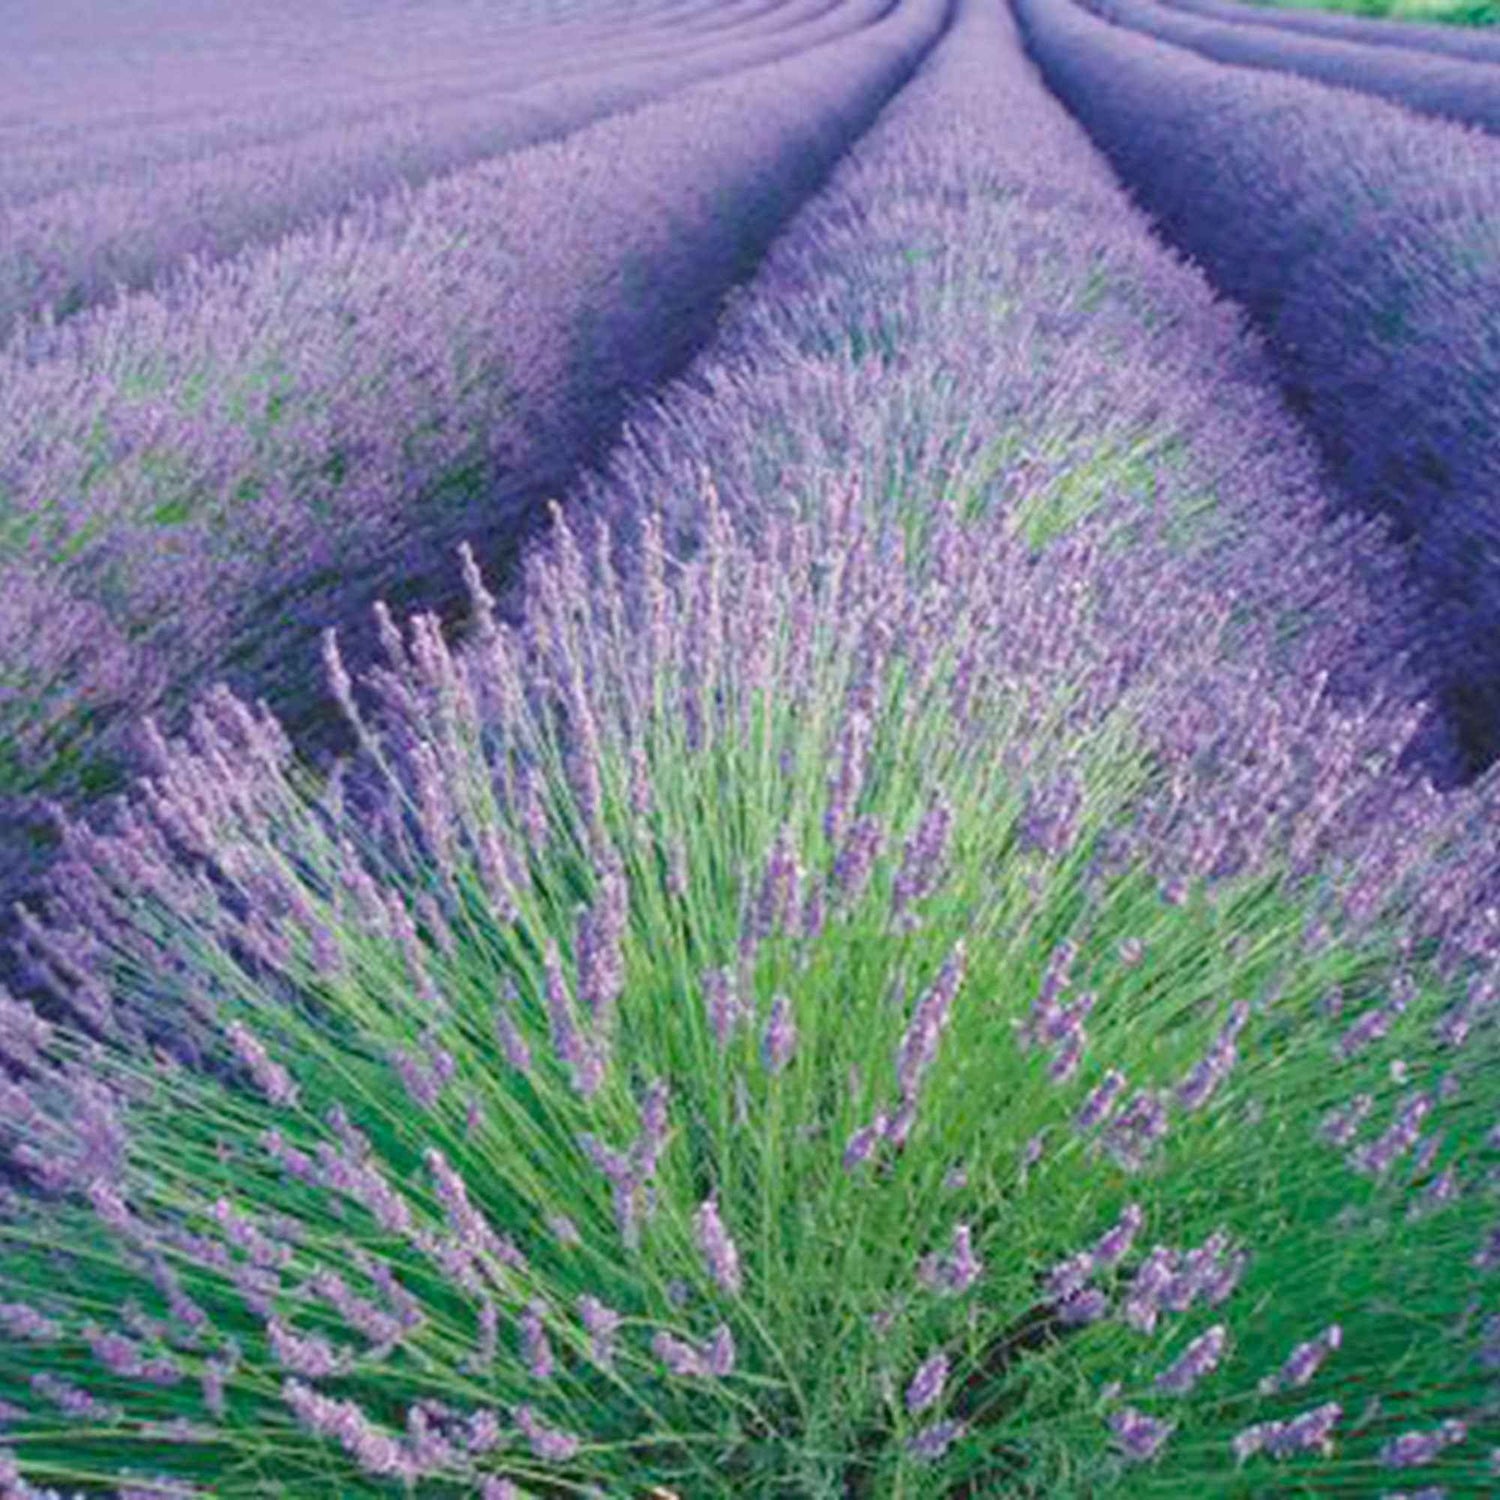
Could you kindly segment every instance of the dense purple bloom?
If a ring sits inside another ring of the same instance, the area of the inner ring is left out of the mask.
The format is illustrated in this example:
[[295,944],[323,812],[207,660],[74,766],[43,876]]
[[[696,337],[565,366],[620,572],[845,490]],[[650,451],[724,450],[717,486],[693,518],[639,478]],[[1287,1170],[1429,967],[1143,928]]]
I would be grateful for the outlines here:
[[1172,1424],[1156,1419],[1128,1406],[1111,1415],[1109,1423],[1128,1460],[1143,1461],[1152,1458],[1166,1441],[1174,1429]]
[[960,1295],[968,1290],[982,1273],[984,1266],[973,1252],[970,1227],[966,1224],[958,1224],[954,1230],[951,1250],[945,1254],[934,1253],[923,1256],[918,1267],[918,1279],[925,1286],[946,1295]]
[[576,1456],[582,1441],[575,1435],[566,1431],[550,1427],[528,1405],[522,1405],[515,1410],[515,1422],[528,1443],[532,1453],[538,1459],[551,1462],[566,1462]]
[[694,1215],[694,1229],[698,1246],[710,1275],[722,1291],[731,1296],[738,1296],[743,1286],[738,1251],[720,1217],[716,1200],[711,1197],[703,1202]]
[[1227,1340],[1227,1330],[1220,1324],[1212,1327],[1190,1343],[1179,1357],[1156,1377],[1155,1384],[1157,1390],[1167,1393],[1180,1395],[1188,1393],[1198,1381],[1215,1368],[1222,1357]]
[[1331,1324],[1315,1339],[1298,1344],[1275,1374],[1264,1377],[1258,1387],[1262,1394],[1272,1394],[1279,1389],[1303,1387],[1311,1380],[1330,1353],[1338,1349],[1342,1342],[1342,1330],[1339,1324]]
[[940,1400],[949,1374],[949,1361],[946,1354],[939,1352],[928,1359],[917,1369],[905,1392],[905,1405],[909,1414],[916,1414],[928,1409]]
[[790,1000],[784,995],[777,995],[773,1000],[770,1014],[763,1034],[761,1048],[762,1062],[767,1071],[774,1074],[780,1072],[790,1060],[796,1045],[797,1030],[791,1015]]
[[909,1455],[919,1462],[934,1462],[942,1458],[952,1444],[966,1432],[966,1425],[953,1419],[943,1419],[924,1428],[906,1442],[906,1448]]
[[1463,1421],[1450,1419],[1436,1429],[1423,1432],[1416,1431],[1404,1433],[1387,1441],[1380,1450],[1379,1461],[1384,1467],[1393,1468],[1419,1467],[1433,1462],[1444,1447],[1464,1442],[1469,1430]]

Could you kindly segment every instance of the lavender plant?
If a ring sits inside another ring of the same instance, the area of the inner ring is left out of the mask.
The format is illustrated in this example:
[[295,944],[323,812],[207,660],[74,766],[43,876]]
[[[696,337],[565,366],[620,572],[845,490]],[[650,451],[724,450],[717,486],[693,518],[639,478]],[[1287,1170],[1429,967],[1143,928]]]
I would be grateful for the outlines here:
[[1356,41],[1294,34],[1199,14],[1186,14],[1154,0],[1087,0],[1088,9],[1106,20],[1223,63],[1296,74],[1328,84],[1377,96],[1418,112],[1500,135],[1500,80],[1489,63],[1442,56],[1427,51],[1371,47]]
[[[621,465],[654,469],[663,513],[577,505],[526,564],[519,623],[505,624],[469,556],[472,635],[456,652],[429,616],[386,631],[387,663],[356,687],[328,638],[329,684],[357,728],[362,759],[327,785],[312,781],[271,717],[214,694],[107,834],[74,824],[49,911],[29,923],[27,955],[58,1011],[6,1004],[4,1347],[0,1386],[24,1483],[352,1493],[420,1483],[424,1492],[935,1493],[1188,1493],[1482,1484],[1494,1418],[1491,1369],[1493,954],[1463,917],[1472,861],[1441,856],[1478,794],[1443,814],[1391,763],[1413,717],[1365,694],[1359,591],[1305,510],[1265,497],[1282,546],[1300,522],[1303,566],[1255,589],[1234,573],[1238,491],[1226,457],[1211,513],[1152,526],[1124,486],[1039,508],[1017,479],[976,480],[913,414],[961,317],[986,355],[1023,333],[1038,437],[1061,441],[1093,357],[1065,352],[1127,330],[1193,369],[1202,328],[1231,360],[1214,404],[1166,384],[1189,469],[1211,465],[1211,418],[1256,424],[1257,369],[1233,324],[1127,213],[1102,303],[1097,247],[1071,229],[1114,190],[1094,166],[1058,196],[1050,151],[1079,139],[1027,70],[1003,15],[977,3],[738,306],[722,352],[693,375],[718,391],[727,473],[703,477],[685,389],[636,426]],[[761,405],[797,329],[834,366],[876,365],[892,403],[863,431],[810,402]],[[1216,704],[1264,715],[1259,755],[1198,737]],[[1027,275],[1056,277],[1056,322],[1014,315]],[[1351,659],[1342,706],[1328,699],[1314,665],[1341,638]],[[1301,462],[1260,405],[1262,462]],[[1413,906],[1397,850],[1448,897]],[[1255,627],[1279,606],[1301,617],[1289,640]],[[776,343],[777,306],[795,281],[801,302]]]
[[1047,82],[1074,111],[1172,243],[1199,261],[1221,290],[1243,304],[1266,336],[1289,400],[1314,433],[1335,483],[1351,503],[1393,517],[1408,547],[1412,574],[1427,598],[1418,642],[1423,675],[1460,736],[1471,771],[1490,763],[1496,747],[1495,581],[1488,561],[1497,457],[1489,436],[1500,413],[1500,358],[1492,323],[1469,312],[1495,303],[1500,270],[1494,142],[1443,122],[1418,120],[1381,102],[1328,91],[1304,80],[1230,69],[1103,23],[1062,0],[1018,0],[1017,14]]

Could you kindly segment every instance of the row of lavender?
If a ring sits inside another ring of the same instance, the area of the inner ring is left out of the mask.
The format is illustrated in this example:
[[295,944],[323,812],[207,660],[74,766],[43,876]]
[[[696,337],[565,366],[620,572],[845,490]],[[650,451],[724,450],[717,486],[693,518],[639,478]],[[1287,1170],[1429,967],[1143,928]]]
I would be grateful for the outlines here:
[[1392,518],[1408,543],[1411,566],[1428,599],[1419,644],[1427,681],[1458,731],[1471,766],[1489,764],[1500,745],[1500,496],[1500,325],[1485,313],[1500,304],[1500,147],[1474,132],[1291,77],[1228,68],[1099,21],[1071,0],[1016,0],[1028,45],[1050,86],[1077,116],[1170,241],[1196,258],[1220,289],[1246,307],[1268,340],[1289,399],[1315,435],[1338,488],[1354,503]]
[[1363,43],[1289,33],[1245,23],[1182,13],[1154,0],[1087,0],[1088,8],[1105,19],[1220,62],[1297,74],[1328,84],[1384,98],[1418,112],[1500,134],[1500,71],[1488,63],[1451,58],[1413,49],[1378,48]]
[[492,61],[459,88],[448,78],[440,91],[361,115],[338,114],[309,129],[247,144],[218,140],[213,150],[165,164],[152,157],[143,174],[110,174],[0,210],[0,341],[47,350],[46,325],[28,340],[29,321],[65,317],[126,290],[155,285],[191,263],[200,266],[224,259],[246,246],[276,241],[319,219],[348,212],[363,198],[387,195],[505,152],[570,133],[595,119],[629,109],[681,88],[797,53],[862,28],[890,8],[890,0],[790,0],[737,26],[635,42],[606,32],[591,40],[575,36],[551,55],[534,49],[525,63]]
[[1276,4],[1242,4],[1235,0],[1163,0],[1166,4],[1190,13],[1332,39],[1398,48],[1408,48],[1470,61],[1500,63],[1500,33],[1465,26],[1420,24],[1400,18],[1380,19],[1329,11],[1283,7]]
[[1264,359],[1201,281],[1157,245],[1026,64],[1003,11],[968,0],[940,50],[798,219],[727,315],[721,341],[630,427],[628,441],[528,560],[511,627],[466,557],[473,630],[455,651],[430,616],[383,628],[388,664],[352,684],[329,635],[329,678],[361,738],[361,759],[327,784],[309,779],[274,720],[215,695],[109,836],[74,827],[46,920],[31,922],[27,953],[72,1028],[6,1007],[5,1152],[31,1189],[6,1201],[0,1372],[14,1485],[119,1482],[131,1492],[480,1494],[677,1493],[1377,1493],[1414,1471],[1426,1493],[1476,1494],[1495,1465],[1494,985],[1483,830],[1495,788],[1439,799],[1397,767],[1420,715],[1384,649],[1392,567],[1368,525],[1321,526],[1314,461],[1270,393]]
[[[700,40],[713,31],[747,26],[769,9],[766,26],[797,15],[799,9],[774,0],[705,8],[696,0],[697,9],[662,6],[628,26],[600,22],[588,28],[503,26],[496,35],[478,27],[461,36],[398,33],[391,41],[404,61],[398,72],[355,49],[351,57],[332,50],[343,35],[320,9],[302,29],[307,52],[302,66],[318,65],[316,89],[300,69],[219,80],[200,58],[154,57],[144,69],[154,86],[144,99],[111,102],[90,96],[86,80],[74,80],[75,95],[40,100],[0,124],[0,136],[9,148],[0,167],[0,200],[14,206],[71,187],[108,180],[133,179],[218,150],[264,144],[344,120],[353,121],[403,103],[430,103],[483,82],[508,91],[548,76],[590,66],[601,46],[635,52],[672,41]],[[193,85],[206,73],[215,86],[208,98],[195,101]],[[78,97],[90,101],[86,114],[74,119]]]
[[[555,69],[570,49],[584,61],[598,45],[640,46],[669,25],[674,36],[702,32],[705,13],[664,6],[625,25],[601,19],[589,27],[506,24],[504,10],[489,11],[490,26],[470,24],[457,33],[432,21],[455,18],[451,4],[424,10],[422,27],[411,12],[380,49],[360,48],[325,6],[299,18],[296,50],[269,47],[262,27],[256,67],[227,67],[211,21],[223,11],[195,14],[191,35],[200,44],[184,55],[170,40],[180,34],[168,21],[157,26],[158,49],[131,50],[123,73],[136,87],[122,95],[90,71],[87,59],[68,53],[66,87],[27,90],[38,69],[24,36],[11,38],[17,60],[25,59],[25,72],[3,80],[7,108],[0,118],[0,201],[12,206],[67,188],[147,173],[228,147],[262,144],[406,102],[421,103],[488,79],[503,87],[520,87],[526,70],[548,62]],[[705,19],[722,26],[747,14],[743,3],[709,9]]]
[[119,754],[126,715],[173,704],[220,674],[301,717],[318,710],[317,631],[393,587],[415,600],[438,572],[446,587],[454,538],[467,534],[498,548],[609,426],[627,393],[670,372],[703,336],[717,298],[919,58],[943,22],[943,0],[909,0],[887,18],[774,63],[737,73],[551,143],[458,172],[219,266],[191,269],[163,295],[137,295],[54,329],[44,355],[0,354],[0,645],[6,665],[0,708],[0,791],[62,795],[99,782]]

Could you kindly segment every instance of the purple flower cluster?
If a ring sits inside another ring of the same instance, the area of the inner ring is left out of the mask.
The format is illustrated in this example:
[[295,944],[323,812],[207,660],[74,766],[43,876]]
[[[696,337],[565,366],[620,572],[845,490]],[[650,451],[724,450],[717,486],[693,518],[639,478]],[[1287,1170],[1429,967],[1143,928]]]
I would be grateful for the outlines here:
[[678,1377],[722,1378],[734,1373],[736,1350],[731,1331],[726,1324],[719,1324],[707,1341],[698,1346],[660,1330],[653,1338],[652,1350],[671,1374]]
[[1284,1458],[1303,1452],[1318,1451],[1328,1454],[1333,1450],[1332,1430],[1343,1415],[1343,1408],[1338,1402],[1328,1402],[1285,1420],[1273,1420],[1254,1424],[1240,1431],[1232,1441],[1231,1448],[1237,1463],[1243,1463],[1255,1454],[1263,1452],[1273,1457]]

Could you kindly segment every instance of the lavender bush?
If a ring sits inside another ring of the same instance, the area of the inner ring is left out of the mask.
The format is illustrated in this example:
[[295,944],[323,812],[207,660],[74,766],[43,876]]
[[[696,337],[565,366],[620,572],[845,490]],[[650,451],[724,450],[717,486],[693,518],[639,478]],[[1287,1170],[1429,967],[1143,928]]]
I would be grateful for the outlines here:
[[1500,37],[1487,28],[1425,24],[1396,13],[1388,19],[1272,4],[1240,4],[1233,0],[1162,0],[1167,5],[1196,14],[1333,39],[1399,48],[1409,48],[1471,61],[1500,62]]
[[[1325,534],[1306,502],[1254,481],[1311,484],[1312,469],[1234,318],[1148,236],[1023,60],[1004,13],[975,4],[734,305],[720,346],[632,427],[626,448],[529,557],[512,626],[465,554],[472,630],[455,651],[430,615],[386,631],[387,663],[355,685],[328,636],[329,683],[358,730],[361,759],[327,783],[310,778],[272,718],[216,693],[106,834],[70,826],[67,862],[25,948],[54,1012],[4,1006],[6,1198],[0,1389],[23,1482],[299,1492],[634,1493],[1224,1493],[1482,1485],[1493,1427],[1493,934],[1466,829],[1489,810],[1477,791],[1441,805],[1395,763],[1416,719],[1397,663],[1381,699],[1363,638],[1381,619],[1341,544],[1357,537],[1383,576],[1370,527]],[[1092,456],[1090,399],[1124,405]],[[1266,577],[1260,529],[1295,567]]]
[[[777,225],[916,61],[941,26],[945,0],[915,0],[881,23],[540,147],[458,173],[222,266],[193,271],[162,296],[134,296],[54,329],[44,358],[0,354],[0,489],[6,522],[0,556],[48,594],[57,619],[36,653],[25,642],[26,599],[0,595],[22,654],[12,668],[25,690],[0,705],[0,736],[14,746],[11,792],[74,792],[118,751],[106,736],[122,709],[167,704],[220,673],[301,716],[317,712],[317,633],[324,622],[390,588],[416,600],[457,535],[513,536],[540,489],[560,483],[617,417],[624,394],[669,372],[705,334],[717,296],[749,267]],[[102,611],[121,649],[55,649]]]
[[1328,84],[1381,97],[1415,111],[1500,134],[1500,76],[1489,64],[1400,49],[1373,49],[1359,42],[1289,34],[1244,23],[1182,13],[1152,0],[1087,0],[1088,8],[1106,20],[1223,63],[1297,74]]
[[1265,333],[1289,400],[1305,418],[1341,491],[1354,502],[1392,517],[1410,542],[1411,568],[1429,599],[1422,654],[1425,677],[1460,735],[1472,767],[1490,763],[1500,742],[1500,591],[1490,558],[1496,522],[1490,497],[1500,492],[1500,451],[1490,439],[1500,415],[1500,346],[1493,321],[1472,314],[1500,300],[1500,220],[1496,145],[1486,137],[1295,79],[1228,69],[1103,23],[1063,0],[1016,0],[1028,46],[1054,91],[1074,111],[1169,239],[1201,263],[1221,290],[1244,305]]
[[798,0],[792,10],[812,13],[803,23],[770,27],[759,17],[745,27],[631,46],[617,37],[573,38],[566,61],[533,54],[520,78],[494,77],[413,105],[403,104],[355,121],[344,118],[288,139],[222,146],[211,153],[152,168],[144,177],[110,177],[29,201],[0,216],[0,340],[47,349],[45,329],[28,339],[26,321],[40,313],[58,319],[129,289],[151,286],[189,263],[200,266],[221,260],[247,245],[274,241],[326,216],[347,212],[362,198],[389,194],[496,155],[559,136],[672,91],[787,56],[862,28],[889,8],[888,0],[859,0],[829,8],[824,0]]

